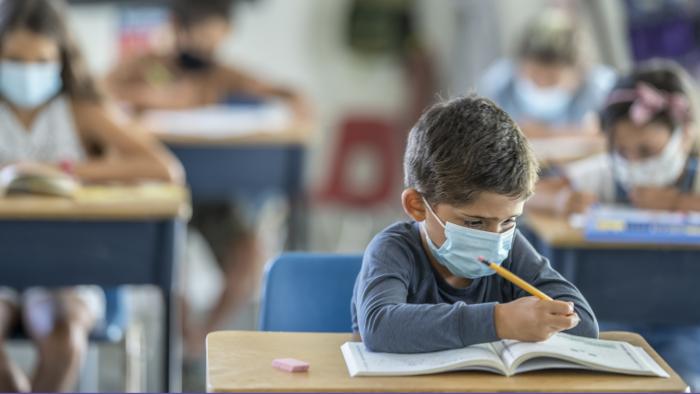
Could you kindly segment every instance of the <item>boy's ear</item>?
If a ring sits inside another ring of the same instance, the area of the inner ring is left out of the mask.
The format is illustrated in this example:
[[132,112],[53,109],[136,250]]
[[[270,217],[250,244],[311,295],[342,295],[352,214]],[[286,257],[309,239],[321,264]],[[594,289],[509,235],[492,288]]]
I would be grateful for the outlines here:
[[419,222],[425,220],[426,216],[426,208],[421,194],[416,190],[412,188],[407,188],[402,193],[402,206],[405,212],[414,220]]

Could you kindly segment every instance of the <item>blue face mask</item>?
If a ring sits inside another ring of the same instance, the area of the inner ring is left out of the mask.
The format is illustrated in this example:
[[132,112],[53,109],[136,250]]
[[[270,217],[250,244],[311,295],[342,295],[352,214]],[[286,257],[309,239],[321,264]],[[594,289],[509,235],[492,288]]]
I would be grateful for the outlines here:
[[50,99],[59,93],[62,87],[61,68],[59,62],[35,63],[29,63],[10,61],[0,61],[0,92],[3,97],[18,107],[29,109],[37,107]]
[[421,225],[430,250],[433,256],[455,276],[472,279],[493,275],[494,271],[478,261],[479,256],[499,265],[508,257],[514,237],[515,227],[501,233],[495,233],[467,228],[448,222],[444,224],[433,211],[429,204],[425,203],[428,210],[444,229],[446,239],[442,246],[438,248],[432,241],[427,232],[424,221]]
[[565,115],[567,109],[572,99],[572,95],[564,89],[558,88],[540,88],[528,79],[518,78],[515,83],[514,87],[517,100],[525,114],[537,120],[548,121],[554,121]]

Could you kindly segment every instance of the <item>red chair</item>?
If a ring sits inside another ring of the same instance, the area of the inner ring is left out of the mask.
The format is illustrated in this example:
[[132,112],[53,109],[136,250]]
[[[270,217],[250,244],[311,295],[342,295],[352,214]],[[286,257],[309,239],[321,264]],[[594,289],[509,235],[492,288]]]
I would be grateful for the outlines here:
[[[399,153],[403,148],[403,143],[399,140],[395,125],[389,120],[376,117],[358,117],[348,117],[342,122],[340,133],[327,182],[317,196],[316,201],[338,203],[355,207],[365,208],[385,203],[396,198],[394,192],[399,183],[400,165],[400,157]],[[372,178],[369,187],[358,187],[353,182],[353,170],[362,165],[362,155],[371,155],[371,163],[377,163],[370,170]]]

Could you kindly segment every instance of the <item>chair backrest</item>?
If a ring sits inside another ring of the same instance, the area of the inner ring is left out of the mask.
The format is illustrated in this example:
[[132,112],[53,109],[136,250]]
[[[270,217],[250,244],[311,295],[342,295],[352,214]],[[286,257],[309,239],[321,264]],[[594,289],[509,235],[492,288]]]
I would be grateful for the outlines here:
[[[381,118],[365,117],[349,117],[342,122],[337,143],[333,154],[328,179],[316,197],[318,201],[339,203],[356,207],[370,207],[385,203],[394,197],[393,191],[401,182],[399,168],[401,144],[399,140],[395,125],[389,120]],[[352,169],[357,167],[358,161],[368,161],[376,163],[372,172],[372,178],[367,182],[353,182]],[[360,153],[369,154],[369,158],[359,155]]]
[[305,253],[284,253],[268,264],[265,275],[260,314],[259,329],[265,331],[314,332],[350,332],[352,328],[350,305],[355,280],[360,269],[362,260],[362,255],[317,254]]

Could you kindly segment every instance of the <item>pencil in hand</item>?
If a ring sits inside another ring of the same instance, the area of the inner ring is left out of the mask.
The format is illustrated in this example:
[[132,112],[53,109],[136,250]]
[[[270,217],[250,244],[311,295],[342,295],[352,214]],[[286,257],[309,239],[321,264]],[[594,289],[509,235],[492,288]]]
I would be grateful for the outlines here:
[[507,269],[499,265],[489,261],[482,257],[478,257],[478,261],[482,263],[487,266],[493,270],[499,275],[530,294],[542,300],[552,301],[553,299],[541,291],[513,273]]

